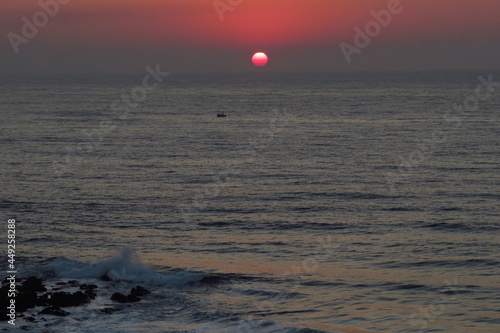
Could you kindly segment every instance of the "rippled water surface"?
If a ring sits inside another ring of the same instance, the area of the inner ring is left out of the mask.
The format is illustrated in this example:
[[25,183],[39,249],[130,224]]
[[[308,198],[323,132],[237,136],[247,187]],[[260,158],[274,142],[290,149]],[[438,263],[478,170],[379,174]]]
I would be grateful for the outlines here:
[[[454,112],[452,106],[464,103],[488,73],[432,74],[171,75],[127,112],[112,103],[142,83],[142,76],[19,78],[2,79],[0,90],[1,193],[0,204],[3,219],[17,219],[17,262],[20,276],[39,275],[51,283],[73,279],[99,284],[98,297],[92,304],[73,309],[69,317],[19,323],[34,332],[401,332],[495,332],[500,330],[499,235],[499,87],[472,111]],[[109,293],[139,284],[147,285],[153,294],[111,315],[99,311],[110,302]],[[109,283],[96,279],[106,272],[114,278]],[[227,113],[227,118],[216,118],[218,112]]]

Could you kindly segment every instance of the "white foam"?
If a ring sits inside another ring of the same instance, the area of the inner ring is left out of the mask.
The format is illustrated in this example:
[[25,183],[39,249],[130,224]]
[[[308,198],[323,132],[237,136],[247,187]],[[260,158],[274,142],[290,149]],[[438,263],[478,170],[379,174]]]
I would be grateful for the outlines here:
[[174,285],[181,285],[193,282],[199,281],[205,277],[205,274],[198,274],[186,272],[179,272],[168,274],[163,274],[155,272],[141,263],[134,250],[130,248],[124,248],[119,256],[102,260],[96,263],[89,264],[61,257],[57,258],[48,265],[49,269],[54,272],[55,276],[59,278],[77,279],[88,278],[98,278],[106,274],[111,280],[118,281],[127,281],[137,283],[141,283],[153,286]]

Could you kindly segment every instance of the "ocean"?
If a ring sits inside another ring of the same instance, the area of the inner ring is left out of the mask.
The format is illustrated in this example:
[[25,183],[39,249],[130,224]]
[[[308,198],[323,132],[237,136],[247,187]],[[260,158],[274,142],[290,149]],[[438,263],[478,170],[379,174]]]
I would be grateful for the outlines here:
[[[172,74],[154,78],[146,72],[135,75],[68,75],[4,77],[0,81],[0,171],[1,187],[0,206],[4,237],[2,271],[8,277],[7,220],[15,219],[15,265],[17,280],[34,275],[53,289],[71,280],[97,285],[95,300],[82,306],[64,308],[70,315],[63,317],[42,314],[40,305],[16,316],[16,326],[31,332],[233,332],[237,333],[268,332],[304,333],[325,332],[500,332],[500,274],[499,147],[500,73],[435,73]],[[126,293],[138,284],[152,291],[138,302],[119,304],[109,298],[115,292]],[[2,320],[0,332],[15,329]]]

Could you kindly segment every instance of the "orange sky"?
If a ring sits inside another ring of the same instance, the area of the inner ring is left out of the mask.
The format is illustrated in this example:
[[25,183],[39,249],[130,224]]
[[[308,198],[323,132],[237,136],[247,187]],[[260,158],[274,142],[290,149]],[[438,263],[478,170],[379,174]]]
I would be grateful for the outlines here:
[[[155,53],[164,55],[181,71],[187,67],[215,71],[246,69],[230,62],[220,61],[221,56],[231,58],[259,50],[281,54],[289,53],[290,57],[280,63],[305,69],[332,70],[370,67],[370,58],[376,70],[378,58],[372,55],[377,49],[386,48],[384,54],[392,54],[400,47],[403,54],[420,47],[442,48],[443,54],[454,54],[462,48],[466,51],[473,47],[479,47],[481,63],[486,59],[493,62],[492,51],[498,57],[500,38],[500,0],[401,0],[402,13],[394,16],[389,26],[376,36],[363,58],[348,67],[338,60],[343,58],[339,46],[340,42],[353,43],[355,26],[362,27],[371,20],[370,11],[378,11],[387,8],[388,0],[219,0],[223,3],[242,3],[224,14],[224,21],[220,20],[211,0],[70,0],[68,4],[60,5],[59,13],[40,29],[39,34],[25,45],[20,45],[19,55],[13,57],[13,51],[8,38],[3,38],[1,46],[2,60],[8,62],[45,63],[43,57],[62,57],[62,65],[71,68],[72,59],[63,58],[78,53],[96,57],[85,62],[90,65],[99,65],[98,54],[102,54],[103,62],[114,53],[128,66],[139,62],[134,60],[143,53],[146,58]],[[0,28],[5,37],[9,31],[20,34],[22,25],[21,16],[31,18],[40,8],[36,0],[3,0],[0,6]],[[319,61],[315,66],[298,61],[306,56],[307,50]],[[415,69],[437,66],[427,57]],[[327,53],[331,53],[332,64],[326,63]],[[199,55],[205,51],[206,61]],[[55,65],[49,61],[47,67]],[[57,0],[41,0],[47,2]]]

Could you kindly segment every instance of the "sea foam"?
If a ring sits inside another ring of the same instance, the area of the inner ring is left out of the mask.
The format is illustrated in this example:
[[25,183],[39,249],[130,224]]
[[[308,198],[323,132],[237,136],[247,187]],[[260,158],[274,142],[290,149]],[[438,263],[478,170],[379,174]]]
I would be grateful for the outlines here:
[[181,285],[199,281],[206,277],[206,274],[201,274],[182,271],[166,274],[155,272],[141,263],[135,251],[130,248],[124,248],[118,256],[104,259],[94,263],[86,263],[62,257],[58,257],[48,264],[48,268],[55,277],[71,279],[94,278],[99,278],[106,275],[112,280],[146,284],[152,286]]

